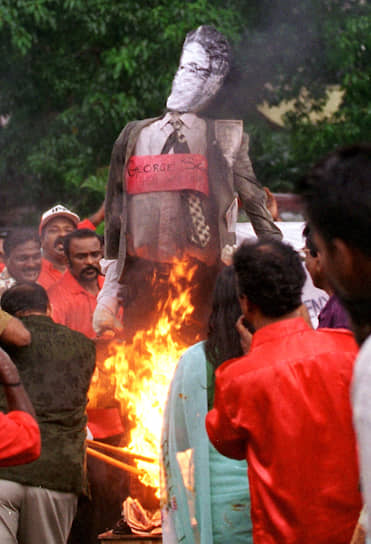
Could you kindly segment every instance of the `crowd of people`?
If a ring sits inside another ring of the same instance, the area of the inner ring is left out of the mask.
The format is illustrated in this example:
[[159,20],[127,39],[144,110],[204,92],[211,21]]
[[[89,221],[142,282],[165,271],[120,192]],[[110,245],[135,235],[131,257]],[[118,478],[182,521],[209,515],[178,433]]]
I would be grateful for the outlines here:
[[[240,120],[217,119],[211,113],[224,86],[232,63],[230,43],[215,29],[204,24],[187,35],[164,115],[127,124],[113,146],[105,205],[83,222],[76,213],[58,203],[42,214],[38,229],[16,228],[1,236],[3,265],[0,276],[0,541],[9,544],[90,544],[97,540],[95,520],[113,497],[91,497],[97,510],[83,514],[82,503],[88,487],[102,489],[109,474],[92,463],[86,472],[86,435],[120,445],[123,427],[116,405],[87,410],[89,385],[97,362],[98,336],[109,329],[129,342],[136,330],[148,327],[169,287],[169,276],[179,260],[194,267],[192,301],[196,307],[190,337],[200,336],[203,340],[187,349],[175,369],[165,409],[161,445],[163,544],[224,544],[228,542],[266,544],[351,544],[371,541],[371,250],[369,239],[371,208],[371,146],[366,143],[334,151],[314,166],[302,182],[300,190],[306,220],[304,256],[313,283],[328,293],[329,299],[319,316],[319,328],[314,330],[301,300],[305,274],[300,254],[284,241],[273,216],[279,216],[272,197],[256,179],[249,156],[249,139]],[[239,201],[250,219],[258,239],[236,246],[236,225]],[[94,230],[105,219],[104,238]]]
[[[330,297],[319,317],[318,330],[313,330],[301,310],[301,295],[305,276],[299,256],[289,244],[269,239],[243,243],[233,255],[233,266],[242,316],[236,321],[244,354],[228,349],[235,333],[222,306],[233,309],[226,277],[219,276],[209,326],[209,339],[188,349],[179,362],[170,389],[165,415],[162,442],[162,457],[164,476],[164,542],[213,543],[221,544],[229,541],[262,543],[362,543],[371,541],[371,459],[370,286],[370,244],[368,238],[371,207],[371,145],[360,145],[335,151],[316,165],[301,183],[302,201],[308,223],[304,230],[306,265],[315,285],[327,291]],[[226,464],[219,470],[214,448],[225,457],[247,463],[249,498],[243,497],[235,479],[239,469]],[[252,528],[237,517],[249,503]],[[215,352],[209,348],[216,329],[220,338]]]
[[[243,243],[233,254],[231,266],[224,266],[216,279],[206,338],[185,351],[174,372],[165,409],[161,445],[163,543],[183,542],[204,544],[234,542],[309,544],[366,542],[371,508],[370,328],[370,247],[368,233],[371,201],[370,188],[371,146],[365,144],[337,150],[317,164],[302,181],[301,192],[307,223],[304,232],[304,260],[289,244],[267,236]],[[42,215],[39,232],[29,228],[10,230],[4,241],[4,267],[1,273],[0,348],[0,408],[1,412],[0,481],[0,533],[2,542],[74,542],[70,532],[80,497],[87,493],[88,484],[85,463],[85,442],[87,431],[87,393],[96,362],[93,316],[97,296],[105,279],[99,267],[105,241],[93,229],[81,224],[78,215],[59,204]],[[302,291],[306,265],[314,284],[328,292],[330,298],[319,316],[319,327],[314,331],[302,304]],[[79,526],[80,541],[93,542],[97,535],[82,537],[84,522]],[[107,434],[121,434],[120,424]],[[104,422],[104,409],[98,418]]]

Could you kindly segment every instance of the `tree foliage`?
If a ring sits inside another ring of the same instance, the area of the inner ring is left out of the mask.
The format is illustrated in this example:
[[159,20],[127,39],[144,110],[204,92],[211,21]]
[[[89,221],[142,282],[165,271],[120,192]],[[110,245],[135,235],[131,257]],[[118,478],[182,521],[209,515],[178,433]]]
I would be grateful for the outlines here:
[[[0,115],[10,115],[9,123],[0,130],[0,193],[2,204],[10,207],[21,200],[35,204],[38,211],[60,200],[83,213],[102,200],[112,145],[119,132],[128,121],[158,114],[164,107],[185,34],[200,24],[213,24],[230,38],[235,47],[236,69],[232,74],[220,113],[244,118],[251,136],[253,163],[260,179],[275,190],[290,190],[308,165],[336,145],[369,138],[370,121],[371,7],[363,0],[285,0],[256,0],[247,2],[240,0],[148,0],[144,2],[128,0],[0,0]],[[273,104],[295,97],[297,110],[286,117],[286,129],[280,130],[266,123],[257,112],[256,105],[265,98]],[[344,91],[343,105],[333,118],[314,125],[310,120],[310,111],[320,109],[328,84],[339,84]],[[299,96],[304,87],[312,101],[310,105]]]
[[[252,138],[252,154],[257,158],[254,162],[259,177],[274,190],[294,190],[296,183],[309,167],[322,156],[336,147],[370,139],[371,115],[371,5],[363,0],[314,0],[299,2],[288,0],[284,4],[277,2],[271,11],[266,1],[266,16],[261,18],[256,27],[243,40],[246,49],[241,52],[246,67],[244,80],[247,91],[254,104],[265,99],[275,106],[282,100],[296,99],[296,110],[286,115],[285,130],[280,131],[259,121],[251,108],[245,111],[245,118],[249,121]],[[344,93],[342,104],[339,109],[332,117],[316,123],[311,121],[311,113],[320,111],[326,100],[329,85],[338,85]],[[249,86],[251,79],[255,85]]]
[[0,132],[0,178],[13,186],[12,194],[6,196],[17,201],[20,195],[42,206],[61,200],[81,208],[87,204],[88,189],[97,193],[100,200],[113,143],[119,132],[128,121],[158,114],[163,108],[185,35],[191,29],[205,22],[213,24],[233,39],[241,30],[241,21],[238,12],[206,0],[184,1],[147,0],[147,2],[98,0],[2,0],[0,7],[0,53],[2,60],[0,71],[0,115],[10,115],[10,121]]

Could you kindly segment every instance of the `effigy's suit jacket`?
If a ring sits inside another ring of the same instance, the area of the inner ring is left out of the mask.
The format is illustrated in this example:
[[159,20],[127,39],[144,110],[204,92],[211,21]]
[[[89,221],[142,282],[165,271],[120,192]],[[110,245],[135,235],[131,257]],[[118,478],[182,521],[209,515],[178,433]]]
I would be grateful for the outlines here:
[[[207,126],[207,150],[209,193],[214,205],[221,249],[226,245],[233,245],[236,240],[236,236],[227,225],[226,213],[232,204],[237,193],[244,208],[249,217],[258,236],[269,235],[280,239],[282,236],[280,231],[274,224],[271,216],[266,206],[266,195],[261,185],[256,179],[248,153],[249,143],[249,136],[243,132],[243,122],[234,120],[230,121],[220,120],[204,119]],[[128,197],[125,184],[125,170],[129,160],[133,154],[138,137],[142,129],[162,117],[129,122],[118,137],[113,147],[106,195],[105,214],[105,258],[110,259],[118,259],[118,274],[122,280],[127,250],[127,239]],[[233,140],[235,149],[226,149],[224,136],[229,133],[228,142]]]

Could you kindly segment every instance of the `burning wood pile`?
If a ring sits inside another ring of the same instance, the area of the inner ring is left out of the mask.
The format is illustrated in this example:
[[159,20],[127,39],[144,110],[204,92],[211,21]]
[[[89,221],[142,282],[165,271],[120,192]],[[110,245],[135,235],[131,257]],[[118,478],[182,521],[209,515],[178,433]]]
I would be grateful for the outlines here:
[[[130,476],[130,496],[123,503],[123,517],[112,530],[117,533],[131,532],[138,535],[161,534],[161,526],[159,505],[160,483],[159,457],[163,410],[166,401],[168,388],[177,362],[182,353],[188,346],[181,338],[179,331],[191,318],[194,308],[191,303],[191,286],[195,268],[185,263],[175,263],[168,281],[171,286],[168,297],[158,305],[158,320],[149,330],[138,330],[130,344],[113,339],[106,347],[104,361],[99,364],[89,392],[89,407],[99,406],[99,399],[111,396],[119,403],[123,418],[128,430],[125,447],[116,447],[94,441],[88,441],[88,454],[121,468]],[[193,336],[193,343],[198,340],[197,336]],[[175,289],[176,296],[171,295]]]

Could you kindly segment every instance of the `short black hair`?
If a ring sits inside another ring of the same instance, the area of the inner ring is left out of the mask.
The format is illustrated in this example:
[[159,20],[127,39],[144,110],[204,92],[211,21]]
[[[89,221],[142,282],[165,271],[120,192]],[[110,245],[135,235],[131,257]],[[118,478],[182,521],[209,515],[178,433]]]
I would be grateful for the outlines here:
[[263,238],[253,242],[244,242],[236,251],[233,258],[233,263],[237,276],[239,295],[246,295],[247,299],[258,307],[266,317],[280,317],[297,309],[302,303],[301,299],[302,291],[306,276],[299,255],[292,246],[277,240]]
[[305,245],[306,247],[309,251],[312,257],[317,257],[318,253],[318,249],[315,243],[314,243],[312,231],[309,225],[310,224],[306,224],[303,230],[303,236],[305,239]]
[[103,244],[101,236],[97,234],[94,230],[88,229],[77,229],[64,236],[63,240],[63,244],[65,255],[69,260],[69,254],[70,244],[72,239],[77,239],[96,238],[99,240],[101,248]]
[[49,299],[46,290],[39,284],[32,282],[25,282],[21,283],[18,283],[8,289],[2,294],[1,301],[1,308],[5,311],[14,316],[19,312],[28,311],[35,311],[43,313],[46,313],[49,303]]
[[32,228],[21,228],[9,231],[4,239],[3,246],[5,257],[9,257],[12,251],[18,246],[29,241],[35,241],[40,247],[40,239],[37,230]]
[[309,222],[321,235],[328,244],[334,239],[340,238],[351,247],[357,248],[367,256],[371,256],[370,220],[371,214],[371,143],[363,143],[338,149],[325,157],[312,168],[306,177],[301,180],[299,188]]

